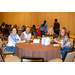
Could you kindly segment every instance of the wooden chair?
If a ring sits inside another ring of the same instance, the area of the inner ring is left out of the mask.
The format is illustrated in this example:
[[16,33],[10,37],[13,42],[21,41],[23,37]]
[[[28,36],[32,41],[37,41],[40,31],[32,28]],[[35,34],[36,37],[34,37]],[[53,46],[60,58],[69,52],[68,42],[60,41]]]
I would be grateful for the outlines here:
[[[6,55],[4,56],[8,55],[12,54],[12,55],[16,53],[8,51],[3,51],[1,50],[3,55]],[[2,46],[2,40],[0,38],[0,50]]]
[[1,32],[0,37],[2,41],[3,39],[3,34]]
[[20,36],[22,32],[22,30],[18,30],[18,35]]
[[2,46],[2,40],[0,38],[0,49]]
[[0,49],[0,62],[20,62],[21,60],[19,57],[15,56],[9,57],[4,59],[2,53]]
[[21,62],[44,62],[44,58],[42,57],[30,57],[22,56],[21,58]]
[[75,55],[75,49],[73,50],[67,51],[65,55],[63,60],[62,60],[58,58],[50,60],[49,62],[73,62]]
[[72,49],[74,49],[74,39],[70,38],[70,42],[72,46]]

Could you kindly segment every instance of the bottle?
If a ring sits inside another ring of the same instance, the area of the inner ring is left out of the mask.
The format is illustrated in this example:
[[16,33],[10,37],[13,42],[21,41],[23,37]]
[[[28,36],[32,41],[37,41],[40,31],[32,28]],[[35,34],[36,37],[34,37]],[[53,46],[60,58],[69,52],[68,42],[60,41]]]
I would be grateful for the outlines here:
[[42,38],[44,38],[44,35],[42,35]]

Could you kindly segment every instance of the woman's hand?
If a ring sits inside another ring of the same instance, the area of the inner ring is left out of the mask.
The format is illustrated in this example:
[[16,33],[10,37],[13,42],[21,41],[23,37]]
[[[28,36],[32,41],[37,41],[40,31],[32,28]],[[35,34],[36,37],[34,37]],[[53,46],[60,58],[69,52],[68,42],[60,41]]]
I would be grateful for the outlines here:
[[58,41],[56,39],[55,37],[54,42],[58,43]]
[[57,39],[56,41],[56,38],[53,40],[57,43],[61,44],[61,41],[60,43]]

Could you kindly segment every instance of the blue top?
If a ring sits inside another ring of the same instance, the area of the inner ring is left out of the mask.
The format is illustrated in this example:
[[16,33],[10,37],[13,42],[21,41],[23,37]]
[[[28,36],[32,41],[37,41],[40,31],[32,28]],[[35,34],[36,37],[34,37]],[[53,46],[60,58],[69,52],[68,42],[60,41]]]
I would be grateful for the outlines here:
[[21,39],[18,34],[14,35],[15,34],[11,33],[8,38],[7,46],[11,46],[15,47],[15,45],[19,39]]
[[[10,36],[14,41],[15,42],[16,42],[21,38],[19,36],[17,35],[19,34],[13,35],[13,33],[11,33]],[[19,37],[19,38],[17,39],[16,35],[17,36]]]
[[42,27],[43,23],[42,23],[39,28],[40,32],[41,31],[47,32],[47,24],[46,24],[43,26]]

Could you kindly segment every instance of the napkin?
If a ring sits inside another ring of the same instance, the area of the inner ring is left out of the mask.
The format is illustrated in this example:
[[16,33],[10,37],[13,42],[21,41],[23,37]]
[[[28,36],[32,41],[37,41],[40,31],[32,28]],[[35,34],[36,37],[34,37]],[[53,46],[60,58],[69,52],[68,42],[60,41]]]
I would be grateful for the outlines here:
[[40,39],[35,39],[34,38],[33,43],[40,43]]

